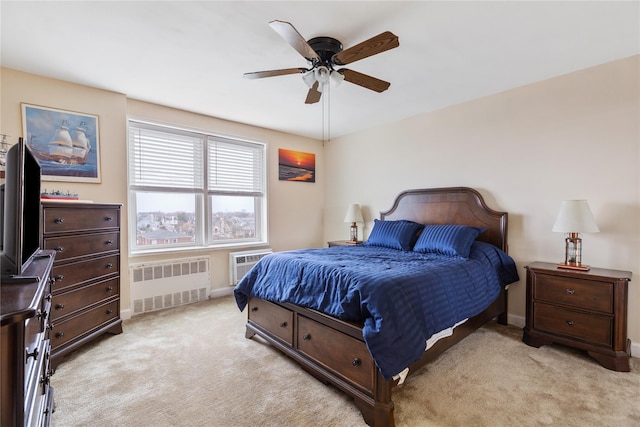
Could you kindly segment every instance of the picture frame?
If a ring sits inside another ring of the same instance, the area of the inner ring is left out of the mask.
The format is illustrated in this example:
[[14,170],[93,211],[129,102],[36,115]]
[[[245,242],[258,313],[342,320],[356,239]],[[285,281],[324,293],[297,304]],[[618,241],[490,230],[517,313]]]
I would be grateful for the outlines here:
[[279,180],[284,181],[315,182],[315,155],[316,154],[284,149],[278,149],[279,159]]
[[32,151],[40,163],[42,170],[42,181],[57,181],[95,183],[101,183],[100,158],[99,119],[97,115],[22,103],[22,111],[23,135],[27,145]]

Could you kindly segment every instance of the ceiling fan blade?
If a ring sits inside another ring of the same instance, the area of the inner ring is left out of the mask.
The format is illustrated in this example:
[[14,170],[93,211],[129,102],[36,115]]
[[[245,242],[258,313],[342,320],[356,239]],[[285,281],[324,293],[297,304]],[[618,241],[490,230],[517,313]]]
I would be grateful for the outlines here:
[[332,62],[337,65],[345,65],[365,58],[394,48],[399,46],[399,38],[391,32],[387,31],[365,41],[333,55]]
[[316,103],[320,100],[322,93],[317,90],[319,85],[320,84],[316,81],[313,86],[309,89],[305,102],[305,104],[312,104]]
[[293,25],[288,22],[275,20],[269,23],[269,25],[288,43],[299,53],[308,60],[318,60],[320,59],[319,55],[315,52],[307,42],[293,26]]
[[388,89],[391,83],[348,69],[341,69],[337,71],[344,76],[345,80],[349,82],[363,87],[377,92],[382,92]]
[[269,77],[284,75],[304,73],[309,70],[303,68],[290,68],[286,69],[282,69],[263,71],[246,73],[242,76],[249,79],[255,79]]

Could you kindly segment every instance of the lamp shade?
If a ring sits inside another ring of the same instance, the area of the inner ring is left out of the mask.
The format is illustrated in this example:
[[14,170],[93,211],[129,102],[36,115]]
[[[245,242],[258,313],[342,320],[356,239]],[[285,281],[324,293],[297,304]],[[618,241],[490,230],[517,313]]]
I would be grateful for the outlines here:
[[592,213],[586,200],[566,200],[561,203],[558,215],[552,229],[553,232],[580,233],[589,233],[600,232]]
[[348,209],[344,219],[344,222],[353,223],[362,223],[364,222],[360,206],[359,204],[351,204]]
[[321,84],[328,83],[330,78],[330,70],[325,66],[320,66],[314,69],[314,76],[316,81]]

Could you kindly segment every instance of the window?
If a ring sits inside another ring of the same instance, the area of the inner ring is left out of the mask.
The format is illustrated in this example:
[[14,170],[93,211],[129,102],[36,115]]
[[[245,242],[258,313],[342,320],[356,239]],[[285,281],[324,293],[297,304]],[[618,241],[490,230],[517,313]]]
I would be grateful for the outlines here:
[[150,252],[170,249],[208,247],[225,247],[266,243],[266,167],[265,144],[181,129],[138,121],[130,119],[128,137],[129,165],[129,210],[130,224],[135,224],[135,233],[130,233],[130,252]]

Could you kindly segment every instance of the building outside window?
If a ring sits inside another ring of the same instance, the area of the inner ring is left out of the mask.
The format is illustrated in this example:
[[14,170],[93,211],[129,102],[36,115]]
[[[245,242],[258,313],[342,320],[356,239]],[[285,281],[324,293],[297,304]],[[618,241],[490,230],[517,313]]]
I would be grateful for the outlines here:
[[129,224],[135,225],[135,233],[130,233],[130,247],[132,253],[145,253],[171,250],[262,245],[267,243],[266,147],[264,143],[226,137],[129,119],[128,135]]

